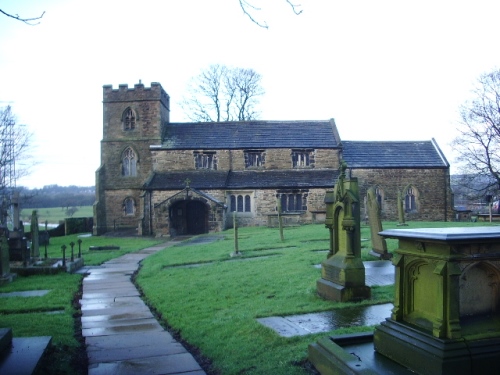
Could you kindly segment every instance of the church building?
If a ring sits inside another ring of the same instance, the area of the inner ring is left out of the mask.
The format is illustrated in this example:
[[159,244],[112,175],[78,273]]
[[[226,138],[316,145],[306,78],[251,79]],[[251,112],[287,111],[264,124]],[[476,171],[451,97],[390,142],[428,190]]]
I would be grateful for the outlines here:
[[[94,235],[129,230],[141,235],[171,236],[221,231],[232,226],[234,213],[240,225],[276,226],[279,206],[286,225],[322,222],[325,216],[325,192],[334,187],[342,160],[347,162],[349,176],[358,177],[361,197],[372,187],[376,190],[383,220],[398,220],[397,202],[398,194],[402,196],[407,220],[449,221],[452,216],[452,200],[449,164],[434,140],[390,142],[342,141],[334,120],[294,121],[255,121],[208,123],[172,123],[169,119],[169,96],[158,82],[146,87],[141,82],[132,88],[122,84],[116,89],[109,85],[103,86],[103,137],[101,143],[101,164],[96,173],[96,201],[94,205]],[[362,200],[361,213],[366,208]]]

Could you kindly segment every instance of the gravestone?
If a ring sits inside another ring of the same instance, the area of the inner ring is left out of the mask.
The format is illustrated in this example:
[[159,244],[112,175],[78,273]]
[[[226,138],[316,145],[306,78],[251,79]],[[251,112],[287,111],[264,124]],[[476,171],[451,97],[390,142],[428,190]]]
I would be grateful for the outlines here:
[[20,219],[19,196],[19,192],[15,191],[12,196],[11,203],[13,210],[13,230],[9,232],[9,236],[8,240],[9,244],[9,257],[10,261],[22,261],[25,266],[31,262],[30,252],[27,241],[26,237],[24,235],[24,227],[22,222]]
[[376,194],[374,188],[370,188],[367,193],[367,205],[368,219],[370,228],[371,236],[372,250],[370,251],[370,255],[383,259],[389,259],[393,256],[387,250],[387,244],[385,238],[384,238],[378,234],[383,230],[382,225],[380,214],[380,206],[377,200]]
[[38,258],[40,257],[39,246],[39,231],[38,218],[37,211],[33,209],[32,213],[31,226],[31,237],[32,241],[31,252],[31,256],[34,258]]
[[10,271],[9,250],[8,241],[8,229],[4,226],[0,226],[0,285],[5,284],[11,282],[15,278],[16,274],[12,274]]
[[407,226],[407,224],[405,222],[405,217],[403,203],[402,195],[400,191],[398,191],[397,198],[398,217],[399,223],[398,221],[398,226]]
[[365,269],[361,257],[360,212],[358,180],[354,178],[347,178],[345,173],[347,168],[346,164],[342,163],[341,172],[334,190],[326,194],[325,201],[327,208],[327,217],[325,223],[330,233],[330,250],[327,259],[322,262],[321,279],[317,281],[317,290],[319,295],[326,299],[343,302],[352,301],[358,301],[369,298],[371,294],[370,288],[365,285]]

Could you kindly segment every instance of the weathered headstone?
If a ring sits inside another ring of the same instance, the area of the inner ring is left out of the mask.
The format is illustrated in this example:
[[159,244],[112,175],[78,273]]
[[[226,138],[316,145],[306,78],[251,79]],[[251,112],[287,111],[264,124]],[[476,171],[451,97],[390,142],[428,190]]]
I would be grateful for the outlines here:
[[8,239],[8,231],[6,227],[0,225],[0,285],[5,284],[11,282],[16,275],[10,272],[9,252]]
[[327,299],[344,302],[351,301],[358,301],[369,298],[371,294],[370,288],[365,285],[365,269],[361,257],[360,212],[358,182],[356,178],[346,178],[345,172],[347,168],[346,164],[342,163],[341,172],[334,190],[334,202],[331,202],[331,194],[326,194],[325,201],[327,208],[327,216],[326,225],[330,230],[330,251],[328,255],[333,254],[322,263],[322,277],[317,283],[318,294]]
[[26,237],[24,235],[24,227],[22,222],[20,219],[19,196],[19,192],[15,191],[12,196],[11,201],[13,212],[13,229],[9,233],[9,257],[10,261],[22,261],[25,266],[30,263],[31,259],[28,246]]
[[40,257],[39,246],[39,231],[38,218],[37,211],[33,209],[32,213],[31,224],[31,241],[32,239],[31,248],[31,256],[34,258],[38,258]]
[[372,249],[369,254],[382,259],[389,259],[393,256],[387,250],[387,244],[385,238],[378,234],[383,230],[382,225],[380,214],[380,206],[378,202],[374,188],[370,188],[367,193],[367,205],[368,219],[370,228],[371,236]]
[[399,221],[398,226],[407,226],[407,224],[405,222],[405,217],[403,203],[402,195],[400,191],[398,190],[397,200],[398,216]]

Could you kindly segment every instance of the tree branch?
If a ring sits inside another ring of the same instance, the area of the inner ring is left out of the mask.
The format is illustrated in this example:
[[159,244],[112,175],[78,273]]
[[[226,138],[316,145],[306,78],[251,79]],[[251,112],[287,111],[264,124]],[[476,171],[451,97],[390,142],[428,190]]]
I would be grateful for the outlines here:
[[0,13],[4,14],[6,16],[22,22],[26,24],[32,26],[37,25],[41,22],[31,23],[34,21],[38,21],[44,16],[45,12],[45,10],[39,17],[27,18],[22,18],[18,15],[13,15],[6,12],[1,9],[0,8]]

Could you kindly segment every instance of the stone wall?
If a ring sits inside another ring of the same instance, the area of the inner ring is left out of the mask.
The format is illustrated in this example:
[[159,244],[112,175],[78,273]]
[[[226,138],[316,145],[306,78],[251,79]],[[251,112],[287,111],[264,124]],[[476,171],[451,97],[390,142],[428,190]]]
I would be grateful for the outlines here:
[[[209,190],[203,192],[208,194],[220,202],[224,202],[228,208],[224,209],[207,200],[206,203],[210,206],[209,219],[209,230],[213,232],[233,227],[232,216],[229,210],[230,205],[229,196],[232,194],[250,195],[252,200],[252,212],[238,212],[237,214],[239,225],[244,226],[266,226],[273,222],[271,217],[277,214],[277,190],[263,190],[259,189],[254,191],[246,190],[239,191]],[[152,234],[158,235],[170,235],[169,222],[169,210],[171,205],[177,201],[175,196],[180,192],[177,191],[154,191],[146,194],[146,199],[149,200],[148,195],[151,194],[151,205],[156,208],[152,210]],[[306,192],[307,196],[307,211],[297,214],[290,214],[290,224],[307,224],[319,222],[317,212],[323,212],[325,209],[324,201],[325,189],[310,189]],[[145,216],[144,223],[149,223],[149,218]],[[150,212],[146,208],[145,212]]]
[[417,211],[412,213],[405,213],[406,220],[439,221],[448,221],[452,220],[452,196],[450,186],[449,173],[449,169],[352,169],[352,177],[358,177],[361,202],[361,214],[363,219],[366,212],[365,207],[367,190],[371,187],[378,187],[382,192],[382,219],[395,221],[398,220],[397,206],[397,198],[398,190],[404,193],[410,185],[417,191]]
[[[245,161],[244,150],[157,150],[149,151],[149,143],[146,147],[141,147],[138,151],[150,153],[155,172],[163,173],[171,171],[195,170],[193,151],[215,151],[217,160],[217,170],[245,170]],[[291,149],[269,149],[264,150],[265,158],[264,166],[257,169],[292,169]],[[314,168],[318,169],[323,168],[338,169],[339,165],[338,150],[318,149],[314,151],[313,163],[310,168]],[[108,146],[115,147],[112,142]]]

